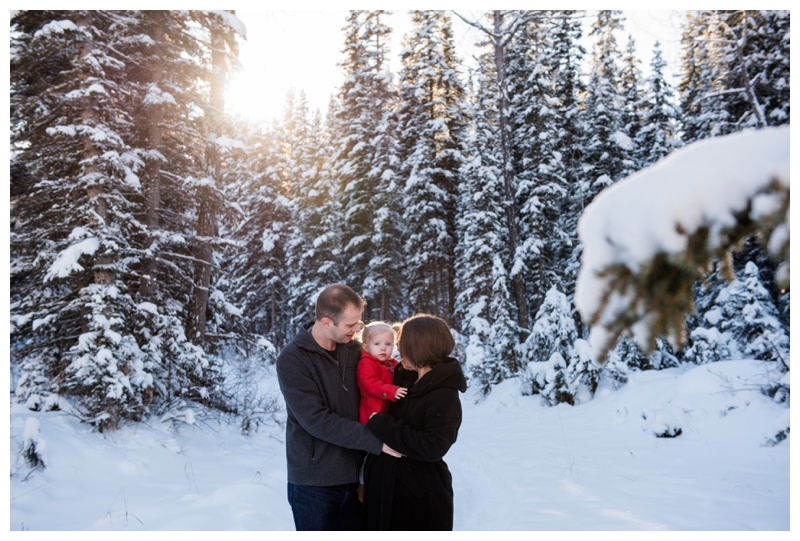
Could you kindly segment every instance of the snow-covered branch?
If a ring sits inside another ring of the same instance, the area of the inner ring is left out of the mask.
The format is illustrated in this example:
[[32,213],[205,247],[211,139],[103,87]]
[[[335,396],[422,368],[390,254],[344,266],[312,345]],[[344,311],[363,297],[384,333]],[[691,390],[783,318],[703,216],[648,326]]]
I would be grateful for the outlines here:
[[665,335],[675,344],[683,343],[685,314],[694,312],[692,284],[703,277],[713,261],[724,260],[738,243],[752,235],[760,236],[769,254],[779,262],[778,277],[788,285],[789,244],[789,125],[782,127],[748,131],[696,142],[605,190],[587,208],[579,223],[579,236],[584,245],[581,268],[576,286],[576,304],[582,316],[591,326],[590,342],[596,355],[602,360],[621,334],[630,332],[642,348],[651,349],[658,336]]

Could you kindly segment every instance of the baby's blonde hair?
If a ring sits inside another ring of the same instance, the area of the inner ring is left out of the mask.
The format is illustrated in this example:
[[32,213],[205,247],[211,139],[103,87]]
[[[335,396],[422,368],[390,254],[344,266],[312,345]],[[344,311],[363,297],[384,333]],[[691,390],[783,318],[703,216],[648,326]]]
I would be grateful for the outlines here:
[[367,343],[371,336],[384,332],[390,332],[395,338],[397,332],[398,324],[390,324],[383,321],[374,321],[365,326],[361,334],[361,343]]

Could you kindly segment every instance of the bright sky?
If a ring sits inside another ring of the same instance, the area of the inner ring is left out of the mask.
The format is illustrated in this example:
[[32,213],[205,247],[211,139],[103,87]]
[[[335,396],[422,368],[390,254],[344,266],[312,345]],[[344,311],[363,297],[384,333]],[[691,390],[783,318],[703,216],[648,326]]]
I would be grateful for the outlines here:
[[[294,11],[266,11],[236,10],[237,15],[247,27],[247,42],[242,45],[240,58],[243,68],[231,82],[227,100],[230,111],[248,118],[263,120],[282,117],[288,91],[293,89],[297,93],[304,91],[311,108],[325,112],[331,95],[335,93],[342,81],[341,62],[347,10],[310,10]],[[660,40],[666,61],[672,69],[677,69],[680,25],[679,11],[626,11],[625,30],[634,36],[644,72],[648,70],[654,40]],[[386,23],[393,28],[395,42],[390,60],[392,72],[397,73],[400,67],[399,55],[402,38],[410,26],[407,10],[396,10]],[[453,16],[456,44],[467,49],[475,40],[475,30]],[[624,49],[628,34],[617,38]],[[477,10],[466,9],[463,14],[478,14]]]

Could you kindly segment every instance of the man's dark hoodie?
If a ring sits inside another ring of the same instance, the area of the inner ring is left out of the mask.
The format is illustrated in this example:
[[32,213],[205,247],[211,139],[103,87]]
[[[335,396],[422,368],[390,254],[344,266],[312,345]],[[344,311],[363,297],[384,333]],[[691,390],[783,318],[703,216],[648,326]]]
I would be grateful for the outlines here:
[[337,344],[336,351],[328,352],[317,343],[310,332],[313,322],[301,328],[293,340],[279,354],[276,365],[280,388],[285,400],[287,412],[286,446],[288,481],[296,485],[331,486],[357,482],[359,471],[365,452],[380,455],[383,443],[358,421],[360,397],[357,382],[357,367],[361,354],[361,344],[354,340],[345,344]]

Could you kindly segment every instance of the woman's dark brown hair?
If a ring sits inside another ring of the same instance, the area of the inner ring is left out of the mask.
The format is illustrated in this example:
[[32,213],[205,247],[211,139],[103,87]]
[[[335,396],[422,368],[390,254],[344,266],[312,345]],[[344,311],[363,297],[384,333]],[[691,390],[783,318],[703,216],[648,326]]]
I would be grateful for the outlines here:
[[432,367],[444,361],[452,352],[455,348],[455,341],[446,322],[439,317],[427,314],[418,314],[404,321],[398,334],[398,349],[401,356],[409,361],[418,368],[427,367]]

